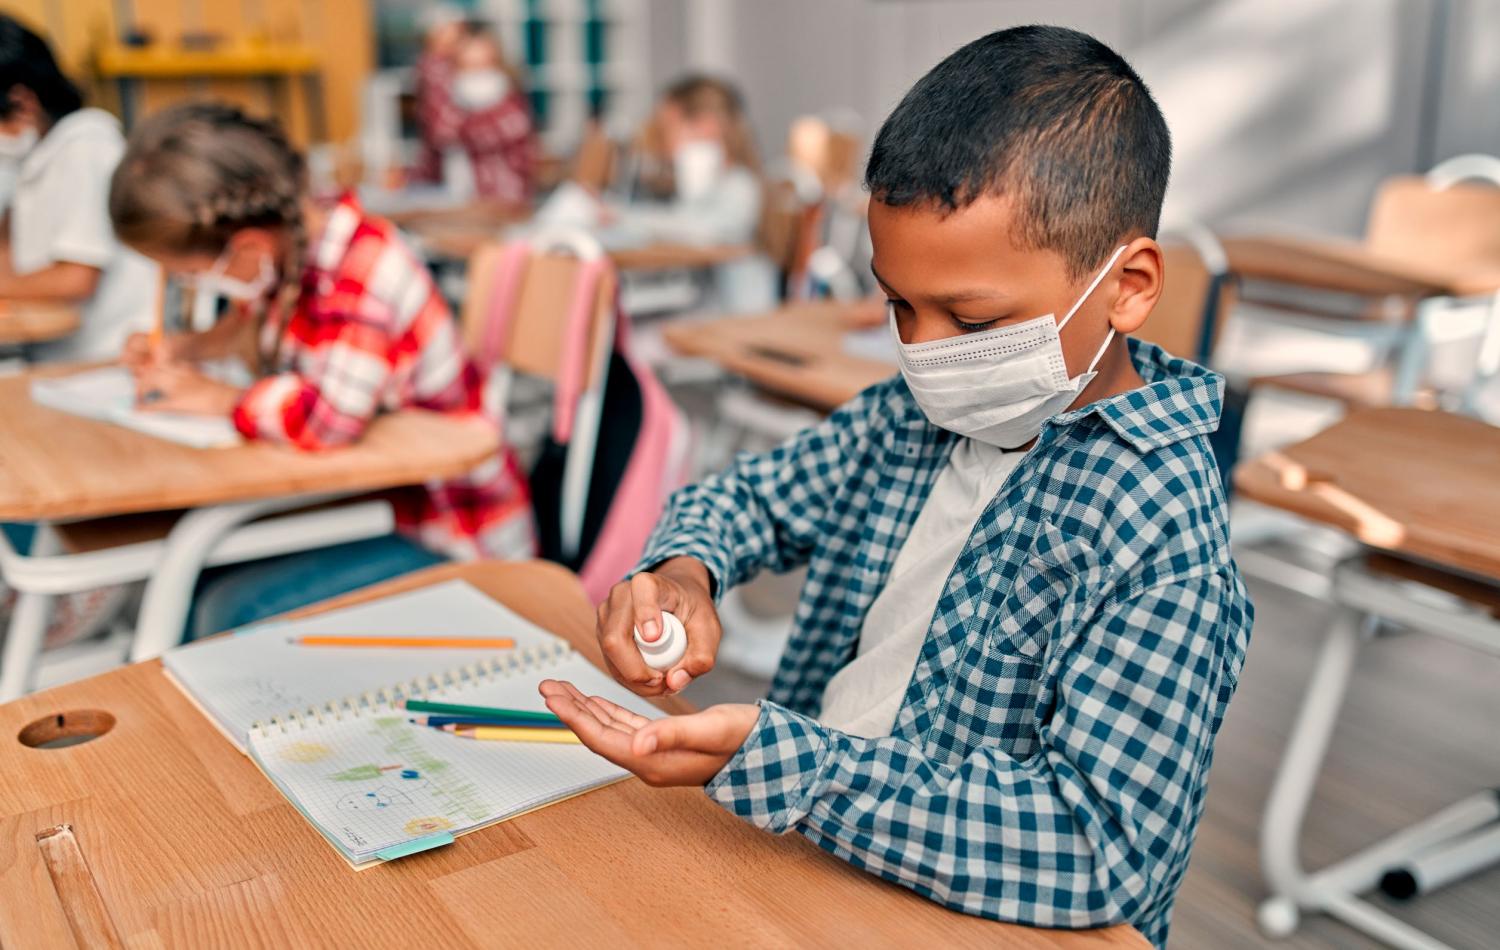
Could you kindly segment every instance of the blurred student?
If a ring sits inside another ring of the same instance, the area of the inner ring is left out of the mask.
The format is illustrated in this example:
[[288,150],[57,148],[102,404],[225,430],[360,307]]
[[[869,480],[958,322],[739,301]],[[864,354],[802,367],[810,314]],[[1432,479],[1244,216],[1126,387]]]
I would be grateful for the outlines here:
[[[867,166],[874,270],[885,296],[901,374],[867,389],[821,424],[674,495],[633,578],[616,586],[598,615],[598,640],[615,677],[643,696],[677,691],[712,667],[720,638],[717,598],[764,570],[809,569],[795,626],[767,700],[650,721],[552,680],[540,684],[548,705],[593,749],[657,785],[695,785],[736,816],[772,833],[798,832],[840,858],[965,913],[1042,927],[1085,928],[1128,922],[1162,948],[1203,807],[1214,742],[1244,662],[1253,612],[1230,552],[1226,499],[1208,437],[1219,425],[1222,378],[1128,335],[1142,327],[1159,299],[1165,272],[1156,233],[1170,166],[1170,133],[1150,92],[1122,57],[1089,36],[1055,26],[998,31],[956,51],[915,84],[881,128]],[[656,640],[665,609],[685,624],[687,655],[665,673],[646,667],[630,631]]]
[[[654,113],[655,140],[670,159],[674,192],[667,202],[637,202],[611,206],[615,224],[623,231],[653,241],[698,245],[751,245],[756,241],[764,197],[752,130],[742,96],[736,87],[724,80],[704,75],[687,75],[666,88]],[[737,313],[774,308],[778,294],[775,268],[764,256],[754,255],[715,267],[715,305]]]
[[[15,171],[11,206],[0,233],[0,299],[44,300],[78,305],[81,309],[80,329],[64,339],[35,346],[33,356],[47,360],[99,360],[117,357],[128,333],[151,326],[157,304],[158,269],[148,260],[119,244],[111,229],[107,204],[110,177],[125,147],[117,120],[102,110],[83,107],[81,93],[61,72],[46,42],[11,17],[0,14],[0,160]],[[7,318],[0,306],[0,323]]]
[[440,183],[494,202],[519,205],[529,203],[534,193],[538,146],[529,105],[517,70],[507,61],[493,31],[485,24],[440,14],[427,34],[425,49],[417,64],[416,99],[417,121],[421,137],[421,153],[412,177],[417,181]]
[[[243,436],[312,451],[356,442],[378,413],[412,407],[462,414],[480,409],[483,373],[464,355],[454,319],[423,264],[388,222],[366,215],[352,195],[325,209],[307,200],[303,160],[272,122],[252,119],[231,106],[203,103],[179,106],[146,120],[133,136],[113,180],[108,207],[119,237],[186,282],[210,288],[234,303],[213,330],[168,338],[157,348],[144,336],[131,337],[126,352],[144,408],[229,416]],[[464,478],[397,494],[395,515],[402,534],[220,569],[200,584],[193,633],[214,632],[436,562],[440,554],[458,557],[529,555],[534,548],[528,499],[509,454],[495,456]],[[244,389],[205,376],[193,363],[233,355],[246,356],[260,377]]]

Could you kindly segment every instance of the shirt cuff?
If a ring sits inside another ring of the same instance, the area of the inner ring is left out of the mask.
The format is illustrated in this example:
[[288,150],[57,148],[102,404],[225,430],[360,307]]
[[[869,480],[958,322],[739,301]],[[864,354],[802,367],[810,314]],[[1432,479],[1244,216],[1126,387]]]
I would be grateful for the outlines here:
[[675,526],[669,537],[660,543],[649,546],[637,564],[627,575],[627,579],[636,574],[648,571],[668,559],[685,556],[694,558],[704,564],[710,576],[711,594],[716,605],[720,601],[730,574],[730,564],[727,556],[719,547],[702,541],[697,535],[706,529],[696,531],[690,526]]
[[769,701],[761,701],[759,717],[741,747],[704,789],[708,796],[719,805],[763,830],[779,834],[790,831],[809,812],[820,789],[826,785],[825,766],[830,752],[827,730],[817,721]]

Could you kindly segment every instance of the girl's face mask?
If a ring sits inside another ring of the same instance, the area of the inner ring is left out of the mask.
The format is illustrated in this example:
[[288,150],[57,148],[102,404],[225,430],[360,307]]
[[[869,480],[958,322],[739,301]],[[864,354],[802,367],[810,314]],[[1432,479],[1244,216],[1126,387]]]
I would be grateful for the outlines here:
[[1010,326],[918,344],[901,343],[892,306],[888,308],[891,331],[896,337],[899,367],[913,396],[931,423],[953,432],[1007,450],[1017,448],[1036,438],[1045,420],[1065,410],[1097,375],[1095,369],[1114,334],[1112,326],[1083,374],[1069,378],[1060,332],[1108,274],[1126,247],[1120,246],[1060,322],[1052,313]]
[[244,280],[230,276],[226,272],[232,257],[232,245],[227,245],[207,271],[185,276],[184,280],[202,292],[213,292],[231,300],[245,302],[261,299],[275,286],[277,278],[276,270],[268,255],[261,253],[258,275],[252,280]]
[[0,133],[0,161],[18,163],[24,159],[36,145],[40,137],[37,129],[33,126],[29,126],[16,133]]

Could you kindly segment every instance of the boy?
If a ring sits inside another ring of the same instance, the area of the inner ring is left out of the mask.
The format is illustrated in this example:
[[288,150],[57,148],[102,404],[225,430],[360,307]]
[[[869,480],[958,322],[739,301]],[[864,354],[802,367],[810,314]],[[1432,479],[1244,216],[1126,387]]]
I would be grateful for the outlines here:
[[[880,130],[867,167],[874,263],[899,339],[901,375],[867,390],[821,425],[674,496],[636,574],[599,609],[599,637],[614,676],[641,695],[675,691],[711,668],[720,633],[714,598],[761,570],[809,566],[795,627],[768,700],[649,722],[555,681],[542,684],[548,703],[591,747],[657,785],[697,784],[734,813],[771,832],[798,831],[841,858],[964,912],[1040,926],[1083,928],[1128,921],[1161,947],[1201,810],[1213,740],[1242,665],[1253,615],[1229,552],[1225,500],[1206,437],[1218,424],[1220,378],[1123,335],[1142,326],[1162,290],[1162,253],[1153,239],[1169,169],[1169,133],[1149,92],[1121,57],[1087,35],[1051,26],[994,32],[949,56],[913,88]],[[647,668],[630,642],[633,625],[654,640],[662,609],[678,615],[689,633],[688,655],[664,676]]]

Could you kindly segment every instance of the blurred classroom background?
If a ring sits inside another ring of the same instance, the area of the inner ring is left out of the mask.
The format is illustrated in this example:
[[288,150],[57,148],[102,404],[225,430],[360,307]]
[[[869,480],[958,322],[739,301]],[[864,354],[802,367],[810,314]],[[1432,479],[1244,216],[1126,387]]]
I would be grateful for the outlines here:
[[[1231,492],[1236,556],[1249,579],[1258,614],[1247,669],[1218,743],[1205,820],[1173,921],[1173,945],[1187,947],[1487,947],[1499,932],[1500,785],[1500,381],[1500,4],[1479,0],[480,0],[439,5],[412,0],[9,0],[5,10],[44,36],[87,99],[131,127],[174,102],[219,98],[280,121],[306,157],[314,197],[355,190],[367,210],[395,221],[424,256],[474,352],[507,368],[501,436],[529,477],[543,553],[580,571],[593,594],[629,567],[669,488],[779,441],[895,368],[869,266],[860,173],[872,133],[908,86],[950,50],[990,30],[1034,21],[1084,29],[1123,52],[1160,100],[1176,149],[1161,239],[1169,254],[1168,295],[1143,335],[1226,374],[1229,412],[1214,445]],[[40,444],[52,417],[25,417],[23,386],[0,409],[0,520],[49,524],[47,545],[3,544],[9,632],[0,672],[5,699],[156,653],[182,639],[200,569],[389,532],[390,515],[297,505],[424,480],[420,470],[309,467],[277,491],[240,473],[130,453],[146,481],[221,477],[224,490],[146,499],[97,483],[72,490],[27,456],[92,451],[86,435]],[[721,666],[687,693],[698,704],[763,696],[784,640],[800,579],[767,577],[725,598]],[[0,316],[0,356],[13,380],[46,369],[48,340],[73,332],[67,309],[16,304],[10,331]],[[435,142],[422,64],[441,32],[466,23],[501,56],[478,52],[473,83],[454,42],[440,46],[459,133]],[[470,116],[514,100],[536,134],[500,159]],[[166,286],[162,300],[186,326],[217,311],[189,287]],[[683,134],[704,113],[718,152],[689,159]],[[43,637],[64,601],[88,619],[65,637]],[[181,526],[184,511],[227,519],[203,542]],[[510,307],[491,305],[511,266],[527,268]],[[575,259],[612,261],[605,287]],[[122,592],[101,606],[75,598],[99,586]],[[504,248],[530,240],[532,257],[516,264]],[[510,341],[492,347],[496,306]]]

